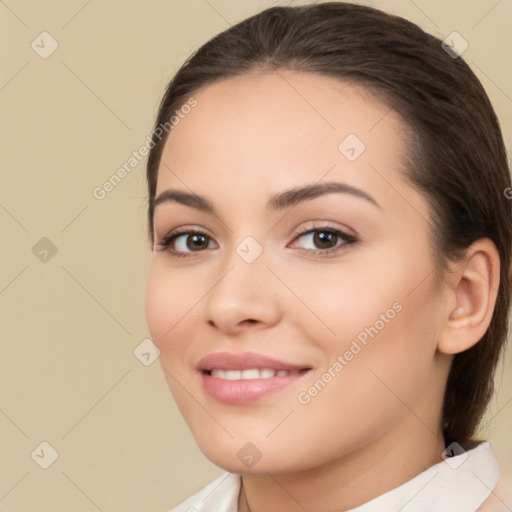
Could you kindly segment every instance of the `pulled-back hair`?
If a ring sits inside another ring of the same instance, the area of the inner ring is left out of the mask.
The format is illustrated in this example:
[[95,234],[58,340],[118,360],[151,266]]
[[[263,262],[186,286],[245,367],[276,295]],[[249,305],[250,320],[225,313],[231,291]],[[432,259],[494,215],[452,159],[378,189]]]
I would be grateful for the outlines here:
[[[227,78],[266,71],[292,70],[318,74],[367,87],[383,102],[400,114],[410,128],[408,163],[405,178],[424,194],[429,203],[432,220],[430,231],[440,277],[446,269],[446,263],[462,256],[471,243],[482,238],[492,239],[500,255],[500,283],[494,311],[488,330],[477,344],[454,357],[446,388],[443,409],[443,432],[446,442],[467,440],[473,436],[492,395],[495,368],[506,340],[511,291],[512,201],[506,197],[512,191],[505,147],[497,118],[482,85],[463,59],[444,50],[441,41],[407,20],[370,7],[348,3],[326,2],[313,5],[269,8],[229,28],[204,44],[187,60],[171,80],[160,105],[155,127],[164,125],[200,88]],[[154,131],[147,166],[149,239],[153,238],[153,210],[159,165],[166,138]]]

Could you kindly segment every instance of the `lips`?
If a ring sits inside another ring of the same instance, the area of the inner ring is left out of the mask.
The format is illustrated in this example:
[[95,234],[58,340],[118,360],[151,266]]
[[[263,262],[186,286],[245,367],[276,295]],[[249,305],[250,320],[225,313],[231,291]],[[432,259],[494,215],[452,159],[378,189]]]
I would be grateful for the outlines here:
[[253,353],[231,353],[224,352],[220,353],[213,353],[201,359],[198,365],[199,370],[205,372],[210,372],[215,369],[227,371],[232,370],[244,371],[245,370],[257,369],[261,370],[266,369],[271,369],[277,371],[298,371],[311,368],[310,366],[304,365],[298,365],[281,361],[264,355]]
[[310,366],[290,363],[254,353],[243,353],[239,354],[223,352],[211,354],[201,359],[197,367],[200,372],[204,390],[213,398],[226,404],[235,405],[247,405],[262,398],[267,394],[281,390],[304,376],[311,368]]

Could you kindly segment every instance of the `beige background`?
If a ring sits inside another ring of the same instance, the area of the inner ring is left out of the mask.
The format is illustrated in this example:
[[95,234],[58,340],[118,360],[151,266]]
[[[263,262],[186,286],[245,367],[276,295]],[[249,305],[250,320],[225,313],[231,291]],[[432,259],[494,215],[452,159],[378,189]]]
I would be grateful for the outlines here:
[[[0,510],[29,512],[165,511],[222,473],[200,454],[173,402],[157,361],[146,367],[134,354],[134,349],[149,335],[144,318],[144,288],[150,253],[145,230],[145,161],[141,163],[101,201],[93,198],[92,190],[105,182],[144,143],[151,130],[159,100],[170,77],[193,49],[226,27],[276,2],[266,1],[20,1],[0,1],[2,43],[0,85],[2,140],[0,210],[2,234],[0,289],[1,308],[1,465]],[[442,38],[457,30],[470,44],[464,56],[482,81],[498,113],[510,149],[512,132],[512,78],[511,41],[512,1],[383,1],[363,2],[402,15]],[[509,351],[497,378],[498,395],[492,403],[482,435],[491,439],[502,466],[512,468],[512,362]],[[60,45],[50,57],[42,59],[30,45],[46,30]],[[46,243],[31,250],[45,236],[58,248],[55,255],[44,253]],[[59,453],[54,463],[45,470],[38,465],[50,461],[50,448],[39,443],[46,441]]]

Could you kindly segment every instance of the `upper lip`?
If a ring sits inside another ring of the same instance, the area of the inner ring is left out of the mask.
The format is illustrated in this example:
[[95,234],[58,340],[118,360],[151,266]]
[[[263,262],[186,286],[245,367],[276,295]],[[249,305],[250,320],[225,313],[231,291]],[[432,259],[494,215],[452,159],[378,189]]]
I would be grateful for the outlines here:
[[255,353],[248,352],[242,353],[217,352],[207,355],[200,360],[197,367],[201,371],[211,371],[212,369],[231,370],[263,369],[284,370],[289,371],[307,369],[311,369],[311,367],[306,365],[298,365],[289,363],[270,357]]

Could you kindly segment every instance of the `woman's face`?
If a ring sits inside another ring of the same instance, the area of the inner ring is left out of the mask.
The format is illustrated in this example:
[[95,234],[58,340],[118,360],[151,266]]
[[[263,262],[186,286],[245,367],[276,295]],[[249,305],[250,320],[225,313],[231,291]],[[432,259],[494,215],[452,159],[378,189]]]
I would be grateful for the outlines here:
[[161,351],[160,360],[172,393],[201,450],[214,463],[234,473],[306,471],[376,445],[382,453],[401,445],[429,443],[439,434],[440,409],[450,361],[436,350],[445,295],[436,282],[429,235],[430,215],[426,199],[400,176],[408,150],[405,126],[397,115],[362,88],[319,75],[282,71],[218,82],[194,94],[197,104],[173,129],[166,142],[158,174],[154,219],[155,241],[147,285],[146,314],[152,338]]

